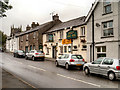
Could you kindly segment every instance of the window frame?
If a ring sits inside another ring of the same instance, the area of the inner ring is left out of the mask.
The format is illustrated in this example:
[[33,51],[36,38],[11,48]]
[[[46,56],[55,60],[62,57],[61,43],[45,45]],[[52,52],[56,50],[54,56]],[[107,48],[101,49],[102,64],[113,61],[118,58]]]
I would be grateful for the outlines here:
[[[104,14],[108,14],[112,12],[112,2],[107,3],[109,0],[106,0],[103,2],[103,12]],[[107,7],[110,6],[110,11],[107,12]],[[107,3],[107,4],[106,4]]]
[[[110,21],[102,22],[102,37],[110,37],[110,36],[114,36],[114,23],[113,20],[109,20]],[[106,24],[106,27],[103,26]],[[113,31],[111,32],[111,30]],[[106,33],[105,32],[106,31]],[[109,35],[109,34],[111,34]],[[106,35],[105,35],[106,34]]]

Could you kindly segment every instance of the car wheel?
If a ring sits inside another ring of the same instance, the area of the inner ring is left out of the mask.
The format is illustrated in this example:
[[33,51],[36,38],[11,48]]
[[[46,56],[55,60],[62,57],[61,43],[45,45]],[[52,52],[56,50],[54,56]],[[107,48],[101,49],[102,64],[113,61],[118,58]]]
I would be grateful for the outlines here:
[[29,57],[25,56],[25,59],[28,60],[28,58]]
[[67,63],[66,62],[65,67],[68,71],[70,68],[69,64]]
[[111,71],[108,75],[109,80],[111,80],[111,81],[115,80],[115,74],[112,72]]
[[89,69],[87,68],[85,68],[84,71],[86,75],[89,75],[90,73]]
[[42,61],[44,61],[44,58],[42,58]]
[[35,61],[35,57],[33,55],[32,60]]
[[57,68],[59,65],[59,63],[56,61],[55,63]]
[[15,57],[15,53],[13,56]]

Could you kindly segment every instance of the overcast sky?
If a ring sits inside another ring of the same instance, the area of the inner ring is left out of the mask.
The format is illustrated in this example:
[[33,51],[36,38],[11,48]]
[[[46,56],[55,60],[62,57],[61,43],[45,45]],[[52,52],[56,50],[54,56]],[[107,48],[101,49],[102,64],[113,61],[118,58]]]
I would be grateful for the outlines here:
[[14,24],[15,27],[17,27],[21,25],[22,25],[22,30],[24,31],[26,26],[31,24],[34,20],[34,22],[39,22],[37,23],[42,24],[44,23],[52,20],[52,15],[51,17],[50,13],[55,12],[55,15],[57,12],[59,16],[61,21],[67,21],[78,17],[87,15],[87,14],[90,9],[92,5],[92,3],[96,0],[10,0],[10,3],[13,7],[14,8],[6,12],[7,15],[8,16],[2,19],[0,19],[1,20],[0,30],[4,31],[8,36],[10,33],[10,27]]

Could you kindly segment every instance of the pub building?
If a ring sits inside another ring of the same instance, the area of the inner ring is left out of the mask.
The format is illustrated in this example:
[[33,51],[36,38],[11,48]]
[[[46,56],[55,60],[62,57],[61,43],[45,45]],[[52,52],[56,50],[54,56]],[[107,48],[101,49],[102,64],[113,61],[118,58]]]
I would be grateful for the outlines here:
[[86,61],[87,46],[86,43],[87,30],[86,23],[84,22],[86,17],[84,16],[82,17],[81,17],[74,19],[64,22],[62,22],[57,25],[56,25],[49,30],[47,32],[43,33],[43,50],[45,53],[45,57],[52,58],[56,58],[63,54],[70,54],[68,53],[75,54],[81,54]]

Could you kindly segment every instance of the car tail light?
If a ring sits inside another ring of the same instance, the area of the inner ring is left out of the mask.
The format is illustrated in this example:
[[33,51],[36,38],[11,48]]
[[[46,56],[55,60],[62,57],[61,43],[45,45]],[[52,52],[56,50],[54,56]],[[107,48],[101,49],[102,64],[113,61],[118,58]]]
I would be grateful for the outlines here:
[[40,53],[35,53],[37,55]]
[[82,59],[83,62],[86,62],[84,61],[86,60]]
[[120,70],[120,66],[116,66],[116,69],[119,70]]
[[42,54],[45,55],[45,53]]
[[70,62],[74,62],[75,60],[74,59],[70,59]]

